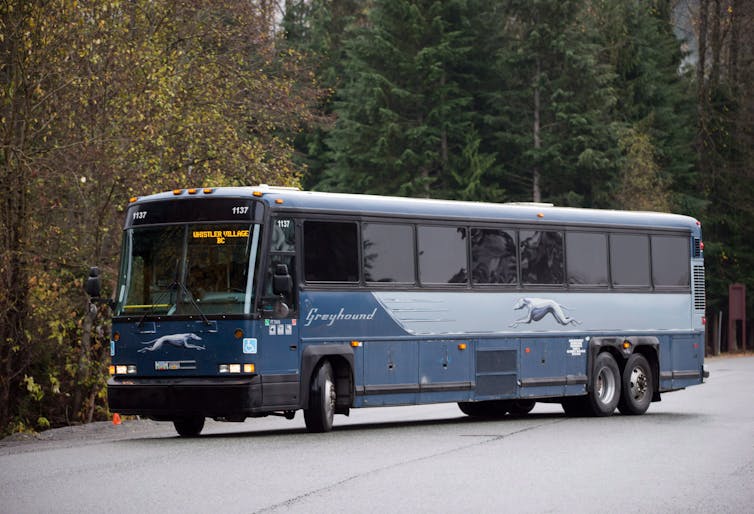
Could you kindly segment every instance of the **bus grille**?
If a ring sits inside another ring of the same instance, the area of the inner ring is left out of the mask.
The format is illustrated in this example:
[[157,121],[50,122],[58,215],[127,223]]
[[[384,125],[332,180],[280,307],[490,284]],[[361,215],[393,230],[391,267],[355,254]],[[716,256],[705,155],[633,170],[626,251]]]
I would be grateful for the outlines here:
[[694,257],[697,258],[701,256],[701,240],[698,238],[694,238]]
[[697,310],[705,310],[706,305],[705,298],[705,274],[703,266],[694,266],[693,269],[694,293],[694,308]]

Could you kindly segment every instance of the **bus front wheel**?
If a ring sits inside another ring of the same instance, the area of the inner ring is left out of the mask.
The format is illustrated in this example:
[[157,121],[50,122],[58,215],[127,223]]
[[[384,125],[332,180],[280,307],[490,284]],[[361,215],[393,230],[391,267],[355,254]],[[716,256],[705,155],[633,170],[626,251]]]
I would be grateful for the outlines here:
[[173,422],[175,428],[178,434],[183,437],[195,437],[199,435],[203,428],[206,419],[202,416],[190,416],[185,418],[174,419]]
[[334,385],[332,366],[328,361],[324,361],[319,367],[315,375],[312,379],[310,387],[308,408],[304,409],[304,417],[307,430],[312,433],[318,433],[327,432],[332,429],[336,400],[336,393]]

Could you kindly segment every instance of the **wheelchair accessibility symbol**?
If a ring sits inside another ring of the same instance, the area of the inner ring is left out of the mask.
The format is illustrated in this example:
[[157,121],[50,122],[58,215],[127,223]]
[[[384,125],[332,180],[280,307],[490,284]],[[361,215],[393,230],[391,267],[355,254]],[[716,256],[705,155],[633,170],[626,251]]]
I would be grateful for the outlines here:
[[257,338],[243,338],[243,354],[257,354]]

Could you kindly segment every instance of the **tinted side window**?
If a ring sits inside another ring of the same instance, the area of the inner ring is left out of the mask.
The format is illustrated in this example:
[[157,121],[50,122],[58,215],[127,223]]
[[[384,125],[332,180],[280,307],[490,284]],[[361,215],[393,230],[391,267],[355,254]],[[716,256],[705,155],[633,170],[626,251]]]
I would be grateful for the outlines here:
[[613,285],[627,287],[650,287],[649,240],[648,235],[612,234],[610,238],[610,255],[612,279]]
[[365,280],[369,282],[387,282],[414,283],[414,266],[415,258],[413,230],[412,226],[404,225],[369,223],[362,223],[362,242]]
[[688,238],[672,236],[651,236],[652,250],[652,274],[654,286],[683,286],[688,287],[690,283],[690,243]]
[[495,229],[484,229],[472,228],[470,232],[471,242],[471,273],[473,284],[513,284],[517,282],[517,265],[515,231],[511,231]]
[[608,286],[608,271],[607,238],[606,234],[594,233],[566,232],[566,259],[568,283],[573,285]]
[[564,280],[564,265],[563,234],[555,231],[529,231],[521,230],[520,235],[521,252],[520,257],[522,282],[526,284],[562,284]]
[[357,224],[349,222],[338,222],[304,221],[304,272],[306,281],[358,282],[359,277]]
[[467,264],[466,229],[461,227],[423,226],[418,226],[419,271],[421,283],[429,284],[467,283]]

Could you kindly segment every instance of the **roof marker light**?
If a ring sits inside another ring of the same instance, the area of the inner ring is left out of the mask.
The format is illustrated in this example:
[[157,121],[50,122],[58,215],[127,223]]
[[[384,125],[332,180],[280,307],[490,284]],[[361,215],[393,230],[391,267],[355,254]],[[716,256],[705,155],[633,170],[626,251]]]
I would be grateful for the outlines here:
[[203,191],[204,194],[210,194],[214,192],[214,189],[212,188],[204,188]]
[[264,193],[261,191],[254,190],[252,194],[256,197],[262,197]]
[[181,194],[183,193],[183,189],[175,189],[171,192],[176,196]]
[[186,191],[191,195],[193,195],[197,193],[198,191],[197,189],[193,188],[189,189]]
[[132,197],[129,199],[129,203],[133,203],[137,201],[138,199],[138,197]]

